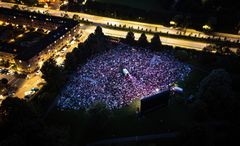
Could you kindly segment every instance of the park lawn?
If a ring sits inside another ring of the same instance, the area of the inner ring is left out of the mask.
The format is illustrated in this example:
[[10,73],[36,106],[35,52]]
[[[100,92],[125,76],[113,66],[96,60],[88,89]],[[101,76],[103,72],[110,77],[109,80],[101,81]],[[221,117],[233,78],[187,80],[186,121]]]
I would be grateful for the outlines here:
[[[106,131],[100,136],[106,138],[116,137],[135,136],[139,136],[149,134],[157,134],[163,132],[167,132],[168,130],[173,131],[177,131],[185,128],[190,126],[192,121],[190,114],[184,104],[180,102],[169,105],[169,106],[150,113],[143,117],[139,118],[136,113],[136,103],[139,101],[136,101],[129,107],[114,111],[110,119],[110,128],[106,127]],[[48,124],[58,125],[60,127],[64,127],[69,129],[72,140],[78,143],[79,137],[83,137],[85,129],[85,126],[89,121],[86,113],[82,111],[60,111],[56,109],[48,116],[47,120]]]
[[[194,120],[189,106],[185,102],[185,98],[193,93],[197,90],[197,86],[201,80],[206,74],[197,70],[193,69],[192,71],[186,79],[186,80],[178,83],[179,86],[184,88],[186,92],[182,95],[178,95],[172,98],[170,104],[166,107],[150,112],[145,115],[140,117],[136,114],[136,110],[140,105],[140,101],[136,100],[129,106],[124,108],[112,111],[109,116],[109,120],[105,126],[104,130],[98,139],[105,139],[117,137],[136,136],[151,134],[158,134],[164,132],[177,132],[191,128],[194,124]],[[71,141],[75,143],[81,143],[82,139],[87,131],[86,125],[93,122],[88,120],[88,115],[84,110],[76,111],[62,111],[55,108],[47,117],[46,121],[49,125],[53,125],[66,128],[69,130]]]

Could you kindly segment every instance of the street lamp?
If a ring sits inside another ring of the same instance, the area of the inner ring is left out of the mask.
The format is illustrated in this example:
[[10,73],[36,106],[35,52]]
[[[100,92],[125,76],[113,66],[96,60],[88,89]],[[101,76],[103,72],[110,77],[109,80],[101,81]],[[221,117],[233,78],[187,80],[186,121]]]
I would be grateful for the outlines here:
[[170,21],[170,23],[169,21],[170,25],[172,25],[176,26],[178,24],[174,21]]
[[201,27],[205,30],[211,30],[211,27],[208,25],[206,24]]

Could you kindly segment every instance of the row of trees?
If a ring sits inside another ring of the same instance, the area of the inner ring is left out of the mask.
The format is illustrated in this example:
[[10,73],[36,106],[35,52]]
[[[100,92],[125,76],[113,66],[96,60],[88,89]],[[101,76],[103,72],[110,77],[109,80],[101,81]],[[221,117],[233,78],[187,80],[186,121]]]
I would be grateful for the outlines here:
[[123,41],[123,42],[128,44],[130,45],[134,45],[142,47],[149,47],[149,45],[151,46],[150,47],[157,50],[161,48],[162,44],[160,38],[158,34],[154,34],[152,38],[150,44],[149,42],[147,39],[147,37],[145,33],[142,33],[138,40],[136,42],[135,37],[135,36],[133,32],[131,31],[130,30],[127,34],[125,39],[121,41]]
[[87,40],[82,44],[79,44],[77,48],[76,48],[70,53],[69,53],[66,55],[65,66],[67,70],[74,70],[77,66],[82,65],[92,56],[98,53],[101,53],[109,49],[110,49],[110,43],[107,38],[102,31],[102,28],[99,26],[97,26],[94,33],[93,33],[89,35]]

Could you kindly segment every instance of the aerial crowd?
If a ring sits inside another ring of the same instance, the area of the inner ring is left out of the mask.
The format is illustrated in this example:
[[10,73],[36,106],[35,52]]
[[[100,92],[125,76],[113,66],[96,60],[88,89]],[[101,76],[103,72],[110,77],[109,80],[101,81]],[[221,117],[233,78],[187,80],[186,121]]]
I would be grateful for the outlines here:
[[[63,110],[70,109],[78,110],[79,109],[87,109],[97,102],[104,103],[108,109],[119,109],[132,103],[135,99],[153,95],[166,89],[171,85],[183,79],[190,73],[191,69],[188,65],[177,60],[171,52],[165,51],[158,52],[143,48],[135,48],[120,43],[116,48],[110,50],[102,54],[99,54],[89,59],[87,63],[81,67],[78,68],[60,94],[57,107]],[[122,70],[127,70],[127,74]]]

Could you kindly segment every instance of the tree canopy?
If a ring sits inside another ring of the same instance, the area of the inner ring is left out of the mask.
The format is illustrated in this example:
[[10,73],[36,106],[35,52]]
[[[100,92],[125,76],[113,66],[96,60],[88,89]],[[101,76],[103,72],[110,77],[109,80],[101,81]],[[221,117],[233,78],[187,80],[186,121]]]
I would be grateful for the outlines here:
[[201,81],[198,92],[196,94],[197,102],[196,106],[197,105],[201,106],[201,109],[212,116],[218,118],[225,118],[231,116],[233,112],[237,106],[238,102],[234,96],[234,92],[232,88],[232,83],[231,76],[225,70],[221,69],[217,69],[215,70],[214,70],[206,77]]
[[36,0],[21,0],[23,3],[29,6],[32,6],[38,3],[38,1]]
[[155,33],[152,39],[151,40],[151,48],[156,49],[156,50],[161,48],[162,45],[159,35]]
[[127,34],[125,41],[125,43],[129,44],[130,45],[134,45],[135,43],[135,36],[133,32],[131,31],[130,30]]
[[41,71],[43,74],[43,76],[42,76],[45,80],[46,82],[51,84],[52,83],[56,83],[57,80],[60,79],[61,73],[61,68],[56,65],[56,61],[52,59],[50,59],[44,63],[41,69]]
[[142,33],[140,37],[139,36],[138,44],[139,46],[146,47],[148,44],[147,38],[145,34],[146,33]]
[[104,34],[101,27],[99,26],[97,26],[95,30],[95,34],[94,32],[95,35],[100,37],[103,36],[104,36]]
[[21,146],[44,145],[51,145],[55,146],[62,145],[68,145],[66,141],[67,141],[68,136],[67,131],[61,128],[51,127],[46,126],[44,122],[40,119],[38,113],[37,113],[35,108],[30,103],[16,97],[7,97],[2,103],[0,107],[0,137],[1,135],[0,145],[14,146],[17,145]]
[[28,118],[33,118],[35,115],[36,114],[32,106],[28,104],[25,100],[17,98],[18,97],[7,97],[2,103],[0,107],[0,114],[2,122],[4,121],[5,122],[14,123],[19,121],[23,121],[23,119]]
[[1,78],[1,82],[3,85],[7,85],[8,83],[8,79],[4,78],[2,80]]

